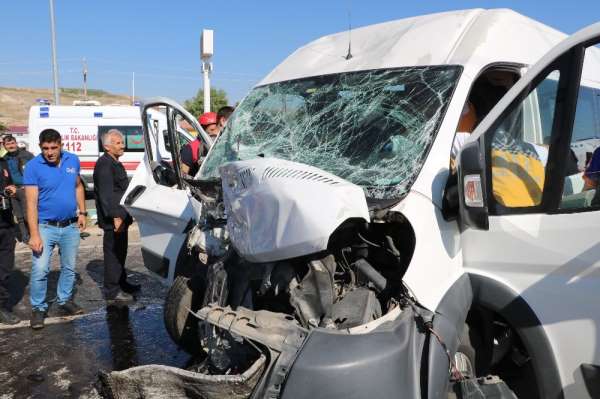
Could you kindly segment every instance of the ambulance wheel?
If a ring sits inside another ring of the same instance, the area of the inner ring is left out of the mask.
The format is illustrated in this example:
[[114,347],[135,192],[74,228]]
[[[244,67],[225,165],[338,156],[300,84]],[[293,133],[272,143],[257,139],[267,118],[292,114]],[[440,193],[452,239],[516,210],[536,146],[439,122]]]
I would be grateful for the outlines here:
[[198,355],[203,353],[199,340],[198,329],[198,319],[189,313],[188,308],[195,312],[200,308],[204,291],[204,280],[199,277],[188,278],[183,276],[178,276],[175,279],[166,296],[164,307],[164,321],[167,332],[173,341],[180,347],[188,353],[194,355]]

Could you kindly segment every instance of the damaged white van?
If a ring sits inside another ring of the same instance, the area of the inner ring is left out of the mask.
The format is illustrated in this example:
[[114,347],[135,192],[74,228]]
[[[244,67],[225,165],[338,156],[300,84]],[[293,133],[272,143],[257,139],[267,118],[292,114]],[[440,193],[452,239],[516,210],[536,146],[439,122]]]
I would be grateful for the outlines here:
[[[165,305],[165,322],[171,336],[188,351],[206,355],[194,376],[208,397],[297,398],[409,398],[478,397],[566,398],[600,397],[600,314],[596,300],[600,279],[600,209],[595,188],[582,185],[586,160],[581,161],[580,141],[600,137],[600,23],[564,40],[566,35],[509,10],[464,10],[405,19],[353,30],[350,44],[348,32],[323,37],[295,51],[248,94],[238,107],[193,180],[179,173],[178,147],[173,145],[173,169],[161,162],[150,126],[144,126],[147,158],[135,175],[123,202],[139,222],[145,264],[173,284]],[[198,126],[190,115],[169,100],[149,100],[141,111],[164,107],[173,144],[179,119]],[[498,380],[475,380],[486,375],[499,375],[511,389]]]

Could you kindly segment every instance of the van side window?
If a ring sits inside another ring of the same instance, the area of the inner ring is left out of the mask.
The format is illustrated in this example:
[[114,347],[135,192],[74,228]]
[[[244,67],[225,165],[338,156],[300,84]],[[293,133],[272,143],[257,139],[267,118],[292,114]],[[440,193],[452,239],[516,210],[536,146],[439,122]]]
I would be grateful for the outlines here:
[[145,147],[143,137],[142,126],[130,126],[104,125],[98,127],[98,139],[99,151],[102,152],[104,151],[101,140],[102,136],[111,129],[116,129],[120,131],[124,136],[125,145],[126,145],[125,152],[144,152]]
[[541,204],[545,177],[545,170],[549,152],[548,147],[555,107],[559,72],[555,70],[548,74],[526,97],[501,119],[489,137],[490,149],[492,193],[499,209],[503,208],[522,208],[536,206]]
[[450,170],[453,175],[456,171],[456,158],[460,150],[478,124],[515,83],[519,79],[519,75],[514,71],[506,69],[506,67],[501,68],[491,67],[486,70],[477,78],[472,87],[466,102],[461,113],[451,151],[450,160]]
[[597,47],[589,47],[585,53],[585,60],[578,95],[575,117],[571,139],[571,155],[577,164],[577,168],[567,169],[564,175],[564,184],[560,206],[561,210],[571,210],[579,209],[584,210],[592,208],[596,209],[600,207],[600,116],[600,84],[593,74],[600,69],[600,59]]
[[[170,152],[171,150],[171,145],[168,133],[166,129],[162,131],[164,143],[165,145],[165,149]],[[180,148],[184,146],[189,143],[189,139],[185,136],[182,134],[179,135]]]

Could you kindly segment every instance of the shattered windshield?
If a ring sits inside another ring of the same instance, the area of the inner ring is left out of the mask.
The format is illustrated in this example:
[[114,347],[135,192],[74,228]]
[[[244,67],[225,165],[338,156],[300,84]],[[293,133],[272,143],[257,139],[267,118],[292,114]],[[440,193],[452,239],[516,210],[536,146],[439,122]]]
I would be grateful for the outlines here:
[[419,172],[422,164],[445,112],[460,73],[459,66],[433,66],[341,73],[270,84],[254,88],[238,107],[205,161],[199,179],[218,178],[219,166],[229,161],[246,160],[258,157],[273,157],[306,164],[325,170],[362,187],[367,197],[379,199],[399,198],[406,194]]

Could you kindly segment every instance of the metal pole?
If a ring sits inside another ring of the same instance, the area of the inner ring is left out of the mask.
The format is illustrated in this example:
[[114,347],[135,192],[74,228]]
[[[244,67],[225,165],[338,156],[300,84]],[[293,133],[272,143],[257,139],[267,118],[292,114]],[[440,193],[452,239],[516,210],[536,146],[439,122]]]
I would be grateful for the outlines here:
[[88,100],[87,89],[87,74],[88,72],[87,67],[87,63],[85,58],[84,57],[82,61],[83,67],[83,88],[84,94],[83,92],[84,98],[84,100],[86,101]]
[[211,63],[208,61],[203,61],[203,90],[204,98],[203,103],[204,101],[204,112],[210,112],[210,80],[209,76],[211,67]]
[[49,0],[50,8],[51,32],[52,54],[53,83],[54,85],[54,97],[55,105],[59,105],[60,101],[59,91],[58,72],[58,68],[56,58],[56,45],[55,28],[54,5],[54,0]]

